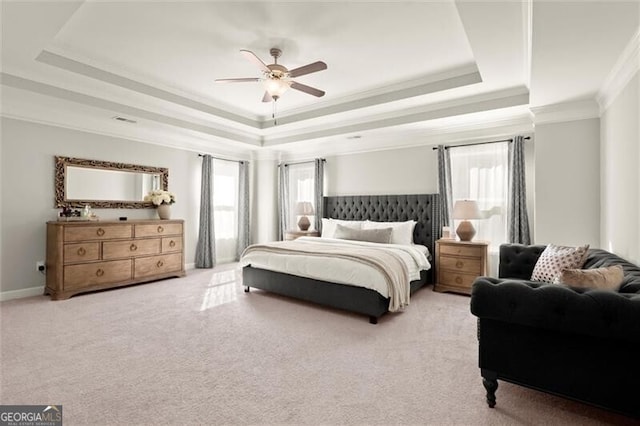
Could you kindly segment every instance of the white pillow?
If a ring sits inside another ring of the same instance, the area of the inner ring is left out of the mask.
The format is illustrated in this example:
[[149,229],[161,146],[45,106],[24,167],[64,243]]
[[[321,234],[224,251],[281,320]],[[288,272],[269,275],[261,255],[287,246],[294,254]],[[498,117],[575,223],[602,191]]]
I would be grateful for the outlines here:
[[322,229],[321,238],[335,238],[335,233],[337,224],[359,230],[362,229],[362,221],[352,221],[332,219],[322,218]]
[[549,244],[541,254],[537,261],[530,280],[551,283],[558,283],[561,275],[564,270],[571,269],[581,269],[588,253],[589,243],[579,247],[563,246]]
[[390,243],[395,244],[409,245],[413,244],[413,234],[415,226],[417,222],[413,220],[402,222],[375,222],[366,220],[362,225],[362,229],[374,229],[387,228],[391,227],[393,229]]

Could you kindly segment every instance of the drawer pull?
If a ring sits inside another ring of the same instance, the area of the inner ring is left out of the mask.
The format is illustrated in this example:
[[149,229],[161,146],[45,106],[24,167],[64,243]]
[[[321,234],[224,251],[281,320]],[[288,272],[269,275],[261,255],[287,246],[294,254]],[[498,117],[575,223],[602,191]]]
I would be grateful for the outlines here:
[[102,228],[98,228],[98,230],[96,232],[97,235],[101,237],[102,236],[105,234],[105,230]]
[[137,246],[136,244],[132,243],[130,246],[130,251],[136,251],[138,247]]
[[458,268],[462,268],[464,266],[464,262],[460,261],[459,259],[456,263],[456,267]]
[[175,241],[171,240],[169,244],[169,245],[171,248],[175,247],[176,244]]
[[455,280],[456,283],[458,284],[462,284],[463,281],[461,277],[459,276],[457,276]]
[[165,230],[164,229],[162,226],[158,226],[157,228],[157,232],[160,233],[161,233]]
[[98,269],[96,272],[96,276],[100,277],[104,275],[104,270],[102,269]]
[[86,250],[82,247],[81,247],[77,250],[77,254],[80,256],[84,256],[86,254]]
[[160,259],[157,263],[157,267],[159,268],[163,266],[164,264],[165,263],[161,260]]

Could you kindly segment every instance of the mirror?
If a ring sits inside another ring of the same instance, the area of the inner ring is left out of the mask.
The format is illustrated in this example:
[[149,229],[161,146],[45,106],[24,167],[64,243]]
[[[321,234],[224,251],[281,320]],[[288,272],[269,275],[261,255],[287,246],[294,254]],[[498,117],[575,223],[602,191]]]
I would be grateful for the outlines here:
[[56,156],[55,184],[56,204],[58,208],[67,206],[77,208],[88,204],[93,208],[153,208],[152,203],[143,201],[144,196],[151,190],[160,189],[168,190],[168,169],[162,168],[73,158]]

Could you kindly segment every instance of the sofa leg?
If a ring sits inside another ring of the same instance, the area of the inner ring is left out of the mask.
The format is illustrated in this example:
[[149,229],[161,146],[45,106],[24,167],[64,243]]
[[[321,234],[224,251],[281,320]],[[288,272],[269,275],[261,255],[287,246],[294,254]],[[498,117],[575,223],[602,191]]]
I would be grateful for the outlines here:
[[486,400],[489,407],[491,408],[495,407],[496,403],[496,398],[495,393],[498,388],[497,374],[495,372],[483,369],[481,372],[483,379],[483,384],[486,390]]

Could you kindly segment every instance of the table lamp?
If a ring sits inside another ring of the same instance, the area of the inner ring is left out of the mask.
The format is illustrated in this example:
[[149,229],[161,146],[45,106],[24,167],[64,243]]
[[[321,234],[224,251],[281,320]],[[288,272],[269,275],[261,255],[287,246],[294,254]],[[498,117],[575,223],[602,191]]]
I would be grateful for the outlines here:
[[314,215],[314,210],[312,202],[298,202],[296,206],[295,213],[298,215],[302,215],[298,222],[298,226],[301,231],[307,231],[310,226],[310,222],[307,215]]
[[454,206],[452,215],[453,219],[463,220],[456,229],[456,233],[461,241],[471,241],[475,235],[476,231],[469,219],[481,219],[481,214],[477,202],[473,200],[457,200]]

